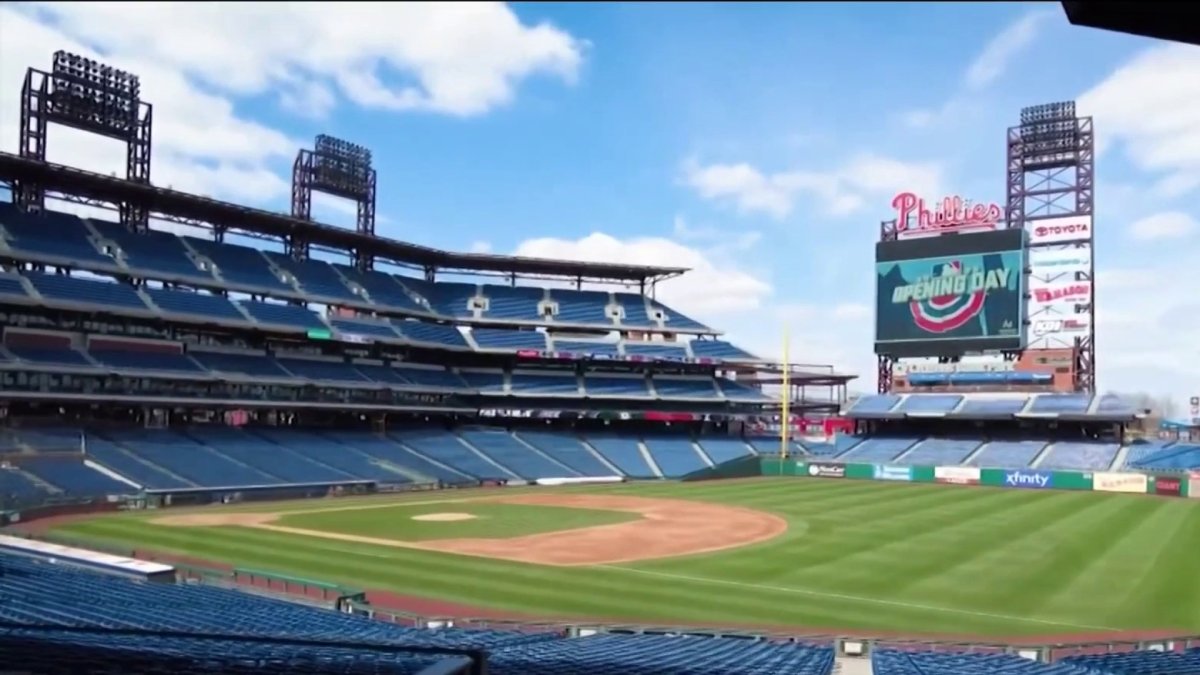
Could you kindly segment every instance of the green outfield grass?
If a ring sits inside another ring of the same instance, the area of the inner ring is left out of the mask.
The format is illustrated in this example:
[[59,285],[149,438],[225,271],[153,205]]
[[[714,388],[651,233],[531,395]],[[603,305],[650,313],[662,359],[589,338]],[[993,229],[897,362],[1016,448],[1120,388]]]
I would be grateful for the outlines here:
[[[637,514],[622,512],[478,502],[451,504],[389,504],[367,509],[302,512],[284,516],[275,522],[281,525],[298,528],[410,541],[456,538],[507,538],[538,533],[619,523],[637,519]],[[450,522],[440,522],[413,520],[416,516],[443,513],[468,514],[475,519]]]
[[[67,524],[64,533],[134,547],[155,549],[367,588],[376,588],[539,615],[589,616],[650,622],[697,621],[1006,636],[1142,629],[1200,630],[1200,501],[1061,491],[1031,491],[850,481],[767,478],[749,481],[637,484],[581,490],[712,501],[762,509],[789,519],[789,533],[766,543],[728,552],[634,564],[585,568],[551,568],[232,527],[168,528],[146,522],[156,514],[123,514]],[[477,492],[416,494],[402,499],[419,507],[350,510],[288,516],[307,527],[384,528],[389,536],[413,536],[406,518],[419,510],[466,512],[482,508],[460,500]],[[338,506],[388,504],[397,497],[364,500],[240,506],[241,511],[296,511]],[[562,509],[544,509],[545,521],[523,508],[510,522],[561,527]],[[485,520],[445,524],[456,529]]]

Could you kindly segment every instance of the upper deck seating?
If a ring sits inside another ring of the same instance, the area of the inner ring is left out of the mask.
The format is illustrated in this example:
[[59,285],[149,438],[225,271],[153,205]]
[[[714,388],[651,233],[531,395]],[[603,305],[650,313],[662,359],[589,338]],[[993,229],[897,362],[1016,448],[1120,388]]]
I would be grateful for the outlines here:
[[716,383],[723,396],[732,400],[743,401],[765,401],[772,400],[771,397],[764,393],[758,388],[725,378],[717,378]]
[[132,286],[121,282],[73,277],[59,274],[46,274],[26,271],[25,275],[40,294],[47,299],[113,309],[135,310],[147,313],[152,312]]
[[890,394],[882,394],[880,395],[865,395],[856,400],[854,404],[848,409],[847,414],[852,416],[858,414],[881,414],[891,412],[901,400],[901,396]]
[[280,357],[276,359],[281,367],[298,377],[317,382],[322,381],[344,383],[352,383],[365,384],[371,381],[352,365],[344,361],[334,361]]
[[156,288],[146,288],[145,292],[153,303],[164,312],[224,322],[248,323],[249,319],[226,297],[206,293],[181,290]]
[[658,312],[663,317],[665,328],[669,330],[684,330],[707,331],[711,329],[703,324],[663,304],[651,299],[648,303],[652,312]]
[[625,355],[633,357],[640,357],[648,359],[681,360],[686,359],[688,356],[685,344],[675,343],[636,342],[626,341],[624,345]]
[[0,271],[0,296],[8,296],[24,298],[28,298],[29,296],[18,275]]
[[102,364],[122,370],[143,371],[159,371],[197,375],[204,372],[203,368],[188,356],[180,352],[153,350],[93,349],[88,350],[93,359]]
[[944,394],[908,394],[895,411],[910,414],[943,414],[952,412],[963,400],[962,395]]
[[1027,412],[1035,414],[1081,414],[1086,413],[1092,399],[1091,395],[1085,394],[1040,394],[1033,397],[1033,401]]
[[437,312],[446,316],[469,318],[475,316],[475,301],[479,296],[479,288],[477,284],[454,282],[439,282],[435,284],[424,284],[419,292],[423,294]]
[[606,309],[611,301],[611,293],[601,291],[588,291],[553,289],[549,292],[551,299],[557,303],[557,312],[553,318],[556,323],[587,325],[596,325],[611,326],[613,322],[606,313]]
[[354,335],[392,341],[401,340],[399,335],[393,328],[391,323],[366,319],[358,319],[352,320],[331,318],[328,323],[338,333],[344,335]]
[[649,397],[650,393],[647,387],[647,380],[643,377],[624,377],[589,374],[584,377],[586,395],[590,397]]
[[711,378],[677,378],[662,376],[655,376],[652,380],[657,395],[661,398],[718,399],[721,393],[715,388],[715,381]]
[[545,288],[522,286],[514,287],[484,284],[481,288],[481,295],[487,299],[487,309],[482,313],[482,318],[500,320],[527,321],[541,321],[545,319],[539,308],[547,293]]
[[1085,470],[1102,471],[1107,470],[1111,465],[1120,449],[1119,444],[1094,442],[1056,442],[1052,446],[1038,468],[1049,469]]
[[221,279],[230,284],[267,290],[278,293],[293,295],[297,293],[295,287],[283,280],[278,272],[272,268],[267,259],[260,250],[232,244],[221,243],[190,237],[183,237],[184,242],[197,252],[210,260],[216,267]]
[[705,358],[732,361],[755,361],[759,359],[751,354],[727,342],[719,340],[707,340],[694,340],[690,342],[691,351],[696,358]]
[[406,320],[396,320],[391,323],[401,335],[412,342],[465,349],[470,348],[459,329],[452,325],[440,324]]
[[439,388],[458,389],[470,388],[464,379],[457,374],[442,368],[433,368],[412,366],[400,364],[395,364],[395,370],[403,377],[414,385]]
[[1011,416],[1021,411],[1028,404],[1028,397],[1023,395],[1019,397],[993,398],[982,396],[968,396],[957,412],[962,415],[1003,416]]
[[24,252],[32,259],[54,260],[70,266],[86,269],[96,267],[117,267],[117,262],[98,248],[93,241],[93,237],[81,219],[73,215],[54,211],[47,211],[42,214],[33,214],[22,211],[9,202],[0,202],[0,224],[7,233],[7,241],[10,248],[17,252]]
[[122,252],[126,266],[133,270],[147,272],[155,278],[193,280],[209,284],[216,283],[210,271],[200,269],[179,237],[167,232],[150,231],[142,233],[134,233],[121,224],[103,220],[91,219],[91,224],[102,237],[113,242]]
[[619,355],[618,344],[614,342],[585,341],[562,339],[552,339],[554,351],[558,353],[615,357]]
[[478,390],[482,393],[497,394],[505,394],[506,384],[506,377],[502,371],[490,370],[485,371],[471,370],[463,370],[459,374],[469,387]]
[[986,443],[982,449],[968,463],[969,465],[987,468],[1013,469],[1028,467],[1045,447],[1046,441],[994,441]]
[[547,347],[545,334],[539,331],[525,330],[514,330],[475,328],[471,334],[477,346],[482,349],[511,350],[530,350],[545,351]]
[[656,318],[650,315],[646,297],[628,293],[614,293],[614,301],[623,308],[624,314],[621,323],[626,326],[645,327],[657,327],[659,323]]
[[430,311],[425,306],[418,304],[394,276],[378,271],[360,271],[348,266],[336,264],[332,266],[344,277],[365,289],[372,303],[382,308],[405,311],[426,313]]
[[18,359],[43,366],[61,366],[92,369],[96,368],[95,364],[83,353],[69,346],[47,346],[11,345],[6,348]]
[[244,311],[257,321],[263,324],[286,327],[296,330],[326,330],[329,328],[316,313],[310,309],[296,305],[261,302],[241,299],[238,303]]
[[331,264],[318,260],[297,260],[279,253],[265,252],[266,257],[277,267],[291,274],[301,291],[311,296],[351,302],[366,302],[363,298],[352,291]]
[[511,389],[513,394],[534,395],[547,395],[580,396],[579,379],[572,373],[554,374],[542,374],[514,372],[511,378]]

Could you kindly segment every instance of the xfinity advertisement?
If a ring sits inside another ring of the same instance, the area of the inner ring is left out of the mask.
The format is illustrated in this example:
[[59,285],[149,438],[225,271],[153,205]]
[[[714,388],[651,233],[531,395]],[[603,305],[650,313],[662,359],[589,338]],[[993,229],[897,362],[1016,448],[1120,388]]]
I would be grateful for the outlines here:
[[1047,489],[1053,487],[1053,476],[1052,472],[1036,471],[1013,470],[1005,472],[1004,484],[1008,487],[1036,489]]

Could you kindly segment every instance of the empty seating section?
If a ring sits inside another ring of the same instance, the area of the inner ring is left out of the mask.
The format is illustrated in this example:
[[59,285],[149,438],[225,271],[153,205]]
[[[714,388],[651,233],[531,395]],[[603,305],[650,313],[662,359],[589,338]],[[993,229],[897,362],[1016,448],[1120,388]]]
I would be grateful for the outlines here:
[[110,349],[106,350],[93,349],[89,351],[93,359],[102,364],[119,369],[161,371],[199,375],[203,373],[203,369],[193,360],[183,353],[176,353],[148,350],[143,351],[121,350]]
[[41,365],[52,366],[65,366],[91,368],[97,367],[84,354],[72,348],[64,347],[39,347],[20,345],[11,345],[6,348],[18,359]]
[[439,388],[452,388],[456,389],[467,388],[467,383],[458,375],[441,368],[425,368],[397,365],[396,370],[406,379],[414,385]]
[[1135,466],[1131,461],[1127,463],[1134,468],[1167,471],[1172,471],[1200,469],[1200,445],[1180,443],[1141,458]]
[[339,334],[361,336],[394,341],[400,340],[399,336],[389,323],[361,321],[362,320],[331,319],[329,322],[332,328]]
[[511,377],[511,390],[513,394],[531,395],[568,396],[580,396],[579,379],[573,375],[548,375],[514,372]]
[[278,253],[266,253],[273,264],[291,274],[302,291],[311,296],[348,301],[359,301],[360,297],[351,290],[333,267],[324,261],[314,260],[296,260]]
[[542,288],[528,287],[509,287],[493,285],[483,285],[481,291],[483,296],[487,298],[487,310],[482,314],[482,318],[502,320],[529,321],[539,321],[545,320],[539,308],[546,295],[546,290]]
[[586,395],[592,397],[646,397],[650,396],[646,380],[642,377],[625,377],[590,375],[586,375],[584,379]]
[[337,441],[324,437],[317,433],[283,429],[260,429],[251,433],[271,443],[316,463],[335,470],[352,480],[369,480],[392,484],[411,483],[410,477],[389,469],[384,465],[366,454]]
[[627,342],[623,345],[626,356],[635,356],[648,358],[669,359],[676,359],[681,360],[688,357],[686,345],[638,342]]
[[43,489],[33,482],[29,476],[15,467],[0,466],[0,502],[9,499],[23,500],[44,498],[47,494]]
[[1200,648],[1193,648],[1182,652],[1163,652],[1145,651],[1075,656],[1065,658],[1060,663],[1076,667],[1093,669],[1100,674],[1139,675],[1194,675],[1200,672]]
[[656,310],[661,313],[664,318],[666,328],[676,330],[688,330],[705,331],[710,330],[707,326],[670,308],[651,300],[649,304],[652,310]]
[[498,675],[658,675],[676,674],[699,675],[764,675],[768,673],[785,675],[830,675],[834,665],[833,648],[805,646],[800,644],[697,636],[640,635],[600,634],[583,638],[540,642],[511,647],[494,652],[489,659],[489,672]]
[[592,435],[587,438],[591,445],[611,463],[627,475],[634,478],[650,478],[655,477],[653,470],[642,455],[637,438],[630,437],[599,435]]
[[962,402],[963,397],[959,395],[949,395],[931,394],[920,396],[907,396],[896,410],[898,412],[913,414],[942,414],[951,412]]
[[465,444],[456,435],[437,430],[414,430],[390,434],[391,437],[422,456],[477,479],[510,479],[514,477],[509,472],[487,460]]
[[1118,444],[1093,442],[1055,442],[1039,465],[1043,469],[1106,470],[1110,467],[1120,448]]
[[422,290],[428,300],[437,312],[445,316],[458,317],[473,317],[475,313],[475,301],[478,296],[478,285],[454,282],[442,282],[435,284],[426,284]]
[[197,252],[210,260],[215,265],[222,280],[229,284],[258,288],[295,295],[296,289],[282,280],[276,271],[272,269],[266,257],[259,250],[230,244],[223,244],[185,236],[185,243]]
[[885,463],[893,460],[916,443],[918,439],[909,438],[874,437],[865,440],[843,455],[839,456],[839,460],[860,463]]
[[468,348],[468,344],[459,329],[451,325],[396,320],[393,325],[401,335],[411,341],[415,342],[441,346],[456,347],[464,349]]
[[552,300],[557,303],[557,311],[554,317],[556,323],[603,325],[612,325],[612,321],[607,314],[607,308],[611,301],[611,294],[607,292],[591,291],[551,290],[550,295]]
[[185,480],[207,487],[231,487],[280,485],[286,481],[235,461],[181,434],[167,430],[144,429],[107,432],[104,436],[140,459],[160,467]]
[[669,398],[714,399],[719,397],[719,392],[715,389],[713,378],[673,378],[658,376],[653,378],[653,383],[655,391],[660,398]]
[[1128,415],[1132,416],[1136,411],[1133,406],[1119,396],[1109,394],[1105,394],[1096,401],[1096,412],[1104,414],[1113,414]]
[[506,378],[503,372],[497,371],[461,371],[460,376],[467,384],[470,387],[484,393],[501,394],[505,392],[506,386]]
[[6,273],[0,272],[0,295],[24,297],[28,297],[28,294],[19,276]]
[[263,354],[232,353],[222,352],[190,351],[189,355],[206,369],[230,375],[236,375],[254,378],[267,378],[284,379],[292,377],[288,372],[284,371],[276,361]]
[[86,465],[77,457],[60,458],[56,457],[32,457],[21,459],[20,469],[24,472],[30,474],[69,495],[78,496],[97,496],[113,494],[128,494],[137,492],[136,488],[112,478]]
[[991,416],[1011,416],[1023,410],[1029,401],[1027,396],[1004,398],[995,398],[967,396],[958,411],[959,414],[966,415]]
[[736,400],[763,401],[770,400],[770,397],[757,388],[725,378],[717,378],[716,383],[721,392],[725,397]]
[[1042,663],[1011,654],[918,652],[877,650],[872,654],[872,665],[875,675],[1106,675],[1072,665]]
[[301,330],[328,329],[328,327],[314,311],[297,305],[278,304],[246,300],[242,300],[237,303],[252,317],[257,321],[261,323]]
[[709,466],[697,452],[690,438],[670,437],[647,437],[644,441],[645,446],[665,478],[677,478]]
[[701,437],[697,442],[715,464],[719,464],[748,456],[753,454],[746,442],[740,439],[733,438]]
[[1027,413],[1038,414],[1082,414],[1086,412],[1091,402],[1091,396],[1086,394],[1043,394],[1034,396],[1031,405],[1027,408]]
[[87,454],[91,460],[147,489],[183,489],[197,487],[195,483],[172,474],[135,453],[117,444],[94,435],[89,435],[87,446]]
[[583,476],[596,477],[613,476],[614,472],[595,456],[577,437],[568,434],[527,431],[517,433],[522,440]]
[[927,466],[948,466],[960,464],[973,452],[979,447],[981,443],[979,439],[942,439],[930,438],[920,443],[898,460],[900,464]]
[[690,344],[691,351],[696,358],[702,358],[719,359],[735,361],[751,361],[758,360],[758,358],[743,350],[727,342],[716,340],[693,340]]
[[118,282],[79,278],[58,274],[45,274],[26,271],[25,275],[40,294],[46,299],[61,302],[81,303],[102,307],[149,312],[150,310],[132,286]]
[[545,334],[537,331],[527,331],[475,328],[472,332],[472,336],[477,346],[482,349],[519,350],[530,350],[545,351],[547,347]]
[[860,397],[849,409],[848,413],[852,415],[873,414],[884,414],[890,412],[901,400],[901,396],[886,394],[888,395],[868,395]]
[[215,283],[215,279],[210,272],[199,269],[182,240],[173,234],[161,232],[134,233],[118,223],[92,219],[91,224],[103,238],[110,240],[120,249],[126,266],[132,270],[144,271],[166,279],[192,279],[209,284]]
[[1046,446],[1046,441],[994,441],[985,443],[982,449],[969,461],[967,465],[989,468],[1014,469],[1028,467]]
[[1140,464],[1145,460],[1150,458],[1175,444],[1174,441],[1151,441],[1139,440],[1129,444],[1125,457],[1125,466],[1130,467]]
[[362,272],[343,265],[333,265],[343,276],[366,290],[371,302],[379,306],[394,309],[418,312],[428,312],[427,308],[419,304],[411,297],[403,286],[398,283],[395,277],[378,271],[368,271]]
[[345,383],[356,383],[365,384],[369,382],[365,376],[348,363],[341,361],[332,361],[280,358],[276,360],[279,365],[292,374],[298,377],[314,381],[323,381]]
[[471,477],[466,474],[430,461],[422,455],[416,453],[385,436],[361,432],[329,432],[325,435],[333,440],[364,454],[385,468],[391,467],[412,471],[425,478],[449,484],[460,484],[470,481]]
[[204,427],[187,430],[187,435],[215,452],[232,460],[290,484],[324,484],[364,480],[359,477],[325,466],[291,450],[239,429],[226,427]]
[[149,288],[144,291],[156,306],[164,312],[230,322],[247,323],[248,319],[228,298],[201,292]]
[[50,211],[40,215],[28,214],[18,210],[9,203],[0,203],[0,222],[7,234],[7,242],[14,251],[27,253],[37,258],[54,257],[86,269],[95,265],[116,266],[116,261],[103,253],[93,243],[91,234],[81,219],[72,215]]
[[611,342],[577,341],[562,339],[552,339],[554,352],[584,355],[609,356],[614,357],[619,355],[618,344]]
[[657,326],[658,322],[649,315],[645,297],[626,293],[618,293],[613,295],[616,301],[624,310],[624,316],[621,323],[629,326],[646,327]]
[[462,430],[459,435],[469,444],[497,463],[509,469],[522,478],[529,480],[552,478],[575,477],[578,473],[532,450],[505,431],[479,430]]

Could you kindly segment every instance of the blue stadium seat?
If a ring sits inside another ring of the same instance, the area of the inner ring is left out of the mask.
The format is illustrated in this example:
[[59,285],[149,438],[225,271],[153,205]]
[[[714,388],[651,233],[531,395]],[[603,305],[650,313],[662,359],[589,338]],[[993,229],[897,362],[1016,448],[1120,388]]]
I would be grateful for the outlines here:
[[532,350],[543,351],[547,349],[546,335],[542,332],[531,330],[512,330],[476,328],[470,333],[480,349],[499,350]]
[[348,339],[352,336],[362,339],[371,340],[397,341],[401,339],[390,323],[360,318],[354,320],[331,318],[329,323],[336,333]]
[[182,290],[155,288],[147,288],[145,291],[153,303],[164,312],[209,320],[216,322],[247,324],[249,320],[228,298],[207,293]]
[[453,325],[430,323],[406,320],[397,320],[392,322],[395,329],[405,338],[412,342],[443,347],[452,347],[468,350],[469,346],[459,329]]
[[587,291],[556,289],[551,289],[550,294],[551,299],[557,303],[557,311],[554,317],[554,322],[567,324],[613,326],[613,322],[606,313],[606,309],[611,300],[611,293],[601,291]]
[[483,393],[496,394],[501,394],[505,393],[505,376],[503,372],[497,371],[470,371],[464,370],[460,374],[464,381],[472,388],[478,390]]
[[88,458],[102,466],[148,489],[183,489],[199,487],[196,483],[173,474],[169,471],[141,457],[136,453],[122,447],[117,444],[90,433],[87,438],[86,451]]
[[578,378],[572,373],[552,374],[540,374],[513,372],[511,378],[511,390],[514,395],[547,396],[579,396],[580,392]]
[[919,443],[910,451],[897,460],[899,464],[921,466],[952,466],[960,464],[981,445],[980,439],[945,439],[929,438]]
[[436,430],[410,430],[388,434],[391,438],[401,443],[421,456],[474,478],[482,480],[510,479],[514,478],[508,467],[498,466],[489,461],[461,442],[457,436],[446,431]]
[[303,331],[314,330],[328,330],[328,327],[313,310],[296,305],[262,302],[247,300],[241,300],[237,302],[249,315],[262,324],[277,326]]
[[1091,442],[1056,442],[1052,446],[1040,464],[1038,468],[1047,469],[1080,470],[1105,471],[1109,469],[1120,449],[1120,445],[1113,443]]
[[624,346],[624,351],[627,356],[643,358],[649,360],[659,359],[666,360],[686,360],[688,356],[685,343],[667,343],[637,342],[625,341]]
[[374,463],[378,463],[385,468],[392,467],[409,470],[427,478],[447,484],[466,484],[475,480],[472,476],[431,460],[403,446],[389,437],[363,432],[327,432],[325,436],[366,456]]
[[702,340],[691,340],[690,347],[695,358],[702,358],[732,361],[755,361],[759,358],[729,343],[719,340],[706,339]]
[[114,443],[143,462],[152,464],[168,473],[199,486],[212,488],[225,487],[275,486],[288,483],[284,479],[235,461],[176,431],[155,429],[107,430],[100,436]]
[[664,327],[668,330],[703,331],[710,331],[711,329],[703,324],[667,306],[650,299],[649,304],[652,311],[658,311],[664,317]]
[[1012,397],[996,398],[985,395],[975,396],[969,394],[957,413],[966,416],[991,416],[1006,417],[1014,415],[1024,409],[1028,402],[1028,395],[1023,395]]
[[426,298],[437,312],[445,316],[454,317],[473,317],[475,313],[473,307],[474,300],[478,297],[478,284],[451,282],[439,282],[435,284],[426,284],[420,291]]
[[664,476],[668,478],[678,478],[709,466],[695,449],[691,439],[686,437],[649,436],[644,439],[644,443],[651,456]]
[[335,264],[334,268],[344,277],[365,289],[370,298],[371,303],[381,308],[393,311],[428,313],[429,309],[416,302],[413,298],[394,276],[377,271],[360,271],[348,266]]
[[615,476],[614,471],[606,466],[574,435],[565,433],[522,431],[517,434],[522,440],[543,452],[560,463],[572,469],[582,476],[595,477]]
[[135,351],[103,349],[105,350],[92,349],[88,352],[96,362],[121,370],[138,371],[157,371],[197,375],[204,373],[204,369],[187,355],[179,352],[175,353],[149,350]]
[[876,675],[1101,675],[1073,665],[1040,663],[1011,654],[920,652],[907,652],[883,649],[877,649],[872,656],[872,666]]
[[652,478],[656,477],[652,469],[643,456],[638,446],[638,439],[633,437],[593,434],[588,436],[587,441],[610,462],[625,474],[633,478]]
[[190,350],[189,355],[203,367],[214,372],[240,376],[255,379],[263,378],[280,379],[292,379],[292,375],[281,368],[279,364],[272,358],[264,354],[217,352]]
[[745,441],[739,438],[727,438],[703,436],[699,439],[698,443],[715,464],[719,464],[752,455],[750,447]]
[[109,309],[132,310],[150,313],[150,309],[143,301],[132,286],[119,282],[80,278],[63,275],[26,272],[25,275],[40,294],[47,299],[62,302],[76,303]]
[[772,400],[771,397],[763,393],[760,389],[732,380],[725,378],[717,378],[716,383],[722,394],[727,398],[738,401],[750,401],[759,402]]
[[93,497],[107,495],[134,494],[137,489],[114,479],[84,464],[78,456],[65,458],[57,457],[32,457],[22,458],[20,465],[21,470],[57,488],[67,495],[83,497]]
[[52,211],[48,211],[40,215],[25,213],[9,203],[0,203],[0,224],[7,233],[8,247],[24,258],[61,262],[66,265],[82,269],[118,268],[116,260],[102,252],[95,244],[93,236],[81,219],[73,215]]
[[389,468],[386,463],[339,441],[328,438],[314,432],[298,430],[268,427],[249,431],[276,445],[293,451],[307,459],[330,468],[357,479],[375,481],[386,484],[403,484],[413,482],[409,476]]
[[884,463],[891,462],[918,442],[918,438],[902,437],[872,437],[863,441],[844,454],[839,456],[840,461],[860,463]]
[[533,480],[551,478],[576,477],[578,473],[530,448],[505,431],[487,430],[462,430],[459,435],[472,446],[497,463],[509,469],[526,480]]
[[926,415],[951,413],[963,400],[962,395],[946,394],[908,394],[894,411],[909,414]]
[[463,389],[470,388],[464,379],[456,374],[448,371],[443,368],[427,368],[397,364],[394,368],[401,376],[413,385],[434,388]]
[[1093,397],[1087,394],[1040,394],[1034,396],[1032,403],[1026,412],[1033,414],[1082,414],[1086,413]]
[[40,501],[47,497],[48,493],[36,484],[30,477],[15,466],[0,466],[0,503],[7,499]]
[[710,377],[696,378],[677,378],[658,375],[653,377],[652,381],[655,391],[660,398],[700,399],[712,400],[720,398],[720,392],[716,389],[714,380]]
[[322,381],[349,384],[366,384],[371,382],[366,376],[349,363],[340,360],[336,361],[279,357],[275,360],[284,369],[297,377],[317,382]]
[[9,345],[8,349],[16,358],[43,366],[68,367],[74,369],[82,368],[92,370],[98,367],[86,356],[76,349],[65,347],[38,347],[19,345]]
[[4,272],[0,272],[0,296],[8,296],[27,299],[30,298],[18,275]]
[[1185,443],[1178,443],[1141,459],[1133,468],[1137,469],[1161,471],[1176,471],[1200,469],[1200,445]]
[[291,484],[324,484],[366,480],[362,477],[351,474],[315,461],[305,456],[303,446],[295,450],[273,443],[240,429],[213,425],[206,427],[194,427],[186,431],[187,436],[216,453],[241,464]]
[[847,416],[882,414],[891,412],[900,402],[902,397],[898,395],[888,394],[882,394],[880,395],[865,395],[856,400],[847,411]]
[[1028,467],[1042,451],[1046,445],[1046,441],[1027,441],[994,441],[986,443],[982,449],[968,462],[969,465],[987,468],[1012,469]]
[[481,318],[497,320],[526,321],[542,321],[546,319],[538,308],[547,295],[546,289],[542,288],[523,286],[514,287],[484,284],[481,289],[481,293],[487,300],[487,309],[483,313]]
[[552,339],[553,350],[560,354],[565,353],[576,354],[584,356],[618,357],[620,353],[618,344],[614,342],[584,341],[561,339]]
[[215,284],[215,279],[209,271],[200,269],[179,237],[171,233],[152,231],[141,233],[134,233],[121,224],[103,220],[91,219],[91,224],[103,238],[110,240],[120,249],[127,267],[150,278],[168,280],[195,280],[205,284]]
[[283,281],[277,272],[273,270],[262,252],[256,249],[230,244],[221,243],[190,237],[183,237],[184,242],[198,253],[208,258],[216,267],[221,279],[231,285],[262,289],[277,293],[292,295],[298,294],[295,287]]
[[1125,675],[1194,675],[1200,672],[1200,648],[1193,648],[1182,652],[1137,651],[1121,653],[1082,655],[1064,658],[1060,663],[1077,667],[1093,669],[1099,673]]
[[650,316],[646,298],[640,295],[625,293],[614,293],[614,301],[624,309],[624,316],[621,322],[624,326],[643,327],[658,327],[659,323],[656,318]]
[[629,377],[609,376],[589,374],[584,377],[586,396],[591,397],[649,397],[650,393],[644,377]]
[[267,252],[263,254],[277,267],[291,274],[301,291],[312,297],[350,302],[366,303],[362,297],[355,294],[331,264],[318,260],[297,260],[279,253]]

